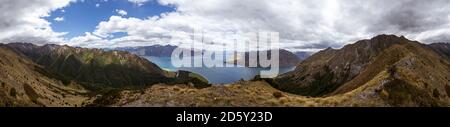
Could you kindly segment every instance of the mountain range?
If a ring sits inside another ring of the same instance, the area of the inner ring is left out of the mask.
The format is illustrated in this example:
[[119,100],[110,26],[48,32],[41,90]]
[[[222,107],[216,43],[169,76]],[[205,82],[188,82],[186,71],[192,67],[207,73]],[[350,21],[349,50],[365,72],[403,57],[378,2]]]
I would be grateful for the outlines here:
[[[260,51],[254,51],[252,52],[246,52],[242,53],[244,57],[242,58],[236,55],[233,60],[226,62],[233,64],[240,64],[245,63],[245,65],[240,65],[243,66],[248,67],[252,64],[249,62],[254,62],[258,68],[259,67],[261,66],[259,62],[260,56]],[[297,55],[289,51],[282,49],[279,50],[279,60],[278,58],[279,63],[278,67],[292,67],[297,65],[301,60]],[[267,58],[270,59],[271,59],[271,55],[272,51],[270,50],[266,51],[267,53]],[[255,58],[250,55],[251,53],[256,54]]]
[[2,84],[2,94],[11,96],[3,96],[0,100],[4,100],[4,105],[33,105],[50,106],[55,103],[47,103],[54,101],[56,97],[67,105],[81,105],[82,100],[78,100],[76,104],[70,103],[63,100],[69,95],[74,94],[73,97],[80,98],[89,98],[116,90],[131,89],[137,89],[159,83],[173,84],[194,82],[196,87],[208,86],[203,77],[193,74],[183,77],[177,76],[177,72],[171,72],[165,71],[146,59],[130,53],[122,51],[106,51],[99,49],[75,48],[77,47],[63,46],[50,44],[39,46],[27,43],[11,43],[0,45],[2,56],[0,60],[2,73],[0,80]]
[[[171,57],[173,52],[176,48],[180,48],[178,46],[166,45],[154,45],[152,46],[132,47],[124,47],[116,48],[113,50],[127,51],[134,54],[141,56],[147,56],[166,57]],[[302,60],[310,56],[310,53],[306,52],[296,52],[294,53],[284,49],[280,49],[279,55],[280,57],[279,61],[280,67],[290,67],[295,66]],[[248,67],[249,60],[249,56],[250,52],[239,52],[245,54],[246,60],[245,58],[246,65],[242,65],[242,66],[246,66]],[[237,64],[237,61],[244,60],[244,59],[235,57],[233,61],[227,61],[225,62]],[[192,50],[191,49],[193,56],[195,51],[198,54],[202,54],[200,50]],[[268,52],[269,54],[270,56],[270,52]]]
[[[188,72],[169,72],[163,70],[151,62],[137,55],[124,51],[81,48],[48,44],[41,46],[25,43],[0,44],[0,106],[134,106],[296,106],[333,106],[396,106],[435,106],[446,107],[450,105],[450,64],[448,43],[436,43],[427,45],[401,36],[389,35],[380,35],[369,39],[361,40],[340,49],[329,48],[316,53],[302,61],[295,63],[296,69],[272,79],[262,79],[257,76],[249,81],[241,81],[224,85],[209,85],[201,76]],[[166,51],[152,50],[148,53],[167,55]],[[164,46],[169,49],[175,47],[169,46]],[[296,56],[293,52],[290,56]]]
[[309,57],[313,54],[313,52],[299,51],[295,52],[293,52],[300,60],[304,60]]
[[329,48],[315,54],[299,64],[295,70],[286,74],[279,76],[273,80],[273,86],[281,90],[305,96],[320,97],[327,97],[347,93],[365,87],[369,84],[374,83],[378,85],[372,92],[376,94],[382,94],[381,98],[391,101],[398,105],[433,106],[449,102],[449,94],[450,65],[448,57],[445,57],[445,53],[439,53],[434,51],[448,52],[448,48],[442,48],[441,44],[434,44],[429,46],[418,42],[409,40],[404,37],[398,37],[394,35],[380,35],[368,40],[362,40],[337,50]]
[[117,86],[132,85],[136,86],[156,83],[167,80],[166,72],[164,71],[156,65],[136,55],[131,54],[127,52],[115,51],[104,51],[100,49],[75,48],[67,46],[62,46],[49,44],[42,46],[38,46],[30,44],[18,43],[11,43],[4,46],[17,53],[35,62],[35,63],[43,66],[45,70],[55,74],[59,74],[60,80],[67,83],[73,80],[80,83],[94,85],[94,84],[110,86]]
[[141,56],[148,56],[165,57],[170,57],[172,56],[172,52],[179,46],[165,45],[154,45],[152,46],[131,47],[124,47],[114,48],[113,50],[127,51],[134,54]]
[[250,81],[242,81],[222,86],[212,86],[205,89],[192,89],[182,85],[167,87],[160,85],[145,89],[144,95],[133,91],[127,91],[119,93],[122,98],[115,101],[114,106],[241,106],[320,106],[365,106],[390,107],[441,106],[445,107],[450,105],[450,60],[437,50],[445,52],[445,48],[432,45],[447,45],[443,43],[428,45],[410,40],[402,36],[388,35],[380,35],[373,38],[359,41],[353,44],[347,45],[340,49],[334,49],[330,48],[323,50],[300,62],[295,70],[272,79],[262,79],[257,77]]

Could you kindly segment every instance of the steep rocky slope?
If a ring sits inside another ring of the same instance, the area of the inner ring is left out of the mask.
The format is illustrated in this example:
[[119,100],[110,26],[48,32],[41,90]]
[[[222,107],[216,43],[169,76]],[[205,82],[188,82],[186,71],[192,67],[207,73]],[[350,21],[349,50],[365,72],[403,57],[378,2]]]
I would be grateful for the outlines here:
[[50,44],[42,46],[37,46],[32,44],[22,43],[11,43],[6,45],[11,50],[30,59],[36,63],[43,66],[44,69],[58,74],[57,78],[67,84],[72,80],[90,87],[101,87],[105,86],[112,87],[141,86],[163,82],[169,80],[165,74],[167,73],[154,64],[145,59],[127,52],[117,51],[104,51],[100,49],[74,48],[74,47],[54,45]]
[[53,73],[47,71],[41,66],[36,64],[30,60],[21,56],[10,50],[3,45],[0,45],[0,107],[9,106],[68,106],[72,107],[77,106],[81,106],[90,102],[89,97],[90,99],[89,91],[76,83],[72,82],[64,85],[61,81],[48,77],[42,73],[49,75]]
[[448,58],[446,59],[450,59],[450,43],[432,43],[434,44],[429,44],[430,49],[431,48],[436,52],[442,56]]
[[[272,85],[281,90],[306,96],[331,96],[348,93],[362,87],[370,82],[376,82],[385,85],[380,85],[377,91],[384,91],[388,99],[393,99],[390,95],[402,96],[393,100],[403,100],[409,103],[413,103],[407,99],[416,98],[413,105],[438,105],[442,102],[448,102],[450,74],[450,64],[448,60],[442,58],[438,54],[421,43],[409,40],[403,37],[399,37],[392,35],[381,35],[368,40],[362,40],[338,50],[330,48],[315,54],[300,64],[295,71],[289,73],[278,77],[273,81]],[[385,71],[392,71],[394,76],[386,76]],[[378,75],[385,78],[375,80]]]
[[243,81],[223,86],[214,86],[203,89],[195,89],[183,84],[174,86],[156,85],[140,91],[124,91],[116,93],[114,97],[107,106],[301,106],[346,106],[413,107],[417,106],[430,107],[438,106],[445,107],[450,105],[450,62],[425,45],[405,38],[391,35],[381,35],[368,40],[362,40],[338,50],[328,49],[317,53],[299,65],[295,71],[281,76],[275,79],[256,79],[252,81]]
[[[274,79],[264,79],[256,78],[250,81],[241,81],[227,85],[199,86],[200,80],[192,81],[188,73],[184,73],[187,80],[174,80],[170,82],[142,86],[137,89],[116,89],[102,93],[87,90],[82,83],[78,83],[79,79],[72,79],[62,71],[54,68],[60,67],[67,68],[77,65],[67,61],[67,59],[84,60],[92,57],[83,57],[83,51],[75,52],[79,50],[97,51],[94,49],[73,48],[64,46],[39,46],[31,45],[32,50],[28,52],[30,46],[20,46],[25,44],[16,44],[0,45],[0,106],[129,106],[133,107],[138,106],[243,106],[293,106],[297,107],[310,106],[326,107],[331,106],[348,106],[413,107],[417,106],[432,107],[436,106],[445,107],[450,106],[450,60],[446,58],[434,48],[405,38],[392,35],[381,35],[371,39],[359,41],[354,44],[348,45],[341,49],[327,49],[315,54],[299,64],[295,71],[282,75]],[[115,51],[98,51],[104,53],[95,54],[93,58],[86,61],[97,61],[93,70],[112,63],[127,67],[140,67],[145,70],[146,62],[137,65],[140,62],[127,63],[135,56],[128,56],[114,55]],[[178,74],[154,71],[166,78],[184,78]],[[66,55],[63,60],[55,59]],[[92,62],[79,62],[88,65]],[[69,62],[71,66],[63,66]],[[53,56],[48,59],[44,56]],[[42,49],[44,47],[54,50]],[[67,76],[71,80],[65,80]],[[51,62],[46,62],[43,58]],[[67,55],[67,53],[76,55]]]
[[97,49],[74,48],[67,46],[50,45],[38,46],[32,44],[20,43],[13,43],[9,44],[0,44],[0,107],[7,106],[88,106],[95,100],[116,91],[135,89],[140,89],[158,83],[166,83],[166,85],[171,85],[179,83],[189,84],[195,88],[202,88],[210,86],[201,76],[188,72],[184,72],[189,75],[185,77],[176,74],[182,72],[166,72],[147,60],[132,54],[126,52],[112,51],[104,51]]

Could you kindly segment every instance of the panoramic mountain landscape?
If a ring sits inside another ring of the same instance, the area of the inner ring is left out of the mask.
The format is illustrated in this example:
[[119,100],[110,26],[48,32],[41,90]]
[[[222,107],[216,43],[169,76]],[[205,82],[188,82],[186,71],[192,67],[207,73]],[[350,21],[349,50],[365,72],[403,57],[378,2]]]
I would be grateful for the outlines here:
[[426,45],[416,41],[412,41],[402,36],[388,35],[380,35],[370,39],[362,40],[339,49],[329,48],[318,52],[298,64],[294,70],[272,79],[253,78],[247,81],[241,80],[233,83],[222,85],[209,85],[199,74],[187,80],[180,76],[182,72],[175,72],[165,71],[146,59],[127,52],[113,50],[109,51],[53,45],[38,46],[27,43],[13,43],[1,45],[1,93],[1,106],[149,106],[312,106],[450,106],[450,61],[446,55],[449,51],[445,43]]
[[350,0],[346,1],[324,0],[244,0],[53,0],[2,0],[0,4],[0,107],[450,107],[450,2],[446,0],[425,1],[421,0]]
[[[176,67],[172,65],[172,54],[174,50],[178,48],[184,50],[191,51],[191,57],[199,57],[194,59],[201,60],[203,55],[204,57],[204,52],[213,52],[215,51],[197,49],[193,48],[194,49],[181,48],[177,46],[167,45],[164,46],[160,45],[155,45],[153,46],[127,47],[123,47],[112,49],[105,49],[108,50],[113,50],[126,51],[140,56],[145,58],[154,63],[163,69],[169,71],[176,71],[180,70],[185,71],[190,71],[204,76],[209,82],[217,84],[223,84],[232,83],[243,79],[245,80],[249,80],[258,75],[261,70],[267,70],[267,68],[260,67],[258,62],[259,58],[259,51],[236,52],[236,54],[242,54],[242,56],[237,55],[233,54],[235,52],[223,52],[224,56],[223,57],[225,61],[223,62],[223,66],[234,66],[232,67]],[[293,70],[298,63],[303,59],[309,56],[310,54],[306,52],[295,52],[301,55],[294,54],[294,53],[284,49],[280,49],[279,52],[279,56],[284,56],[278,59],[279,65],[280,73],[285,73]],[[253,60],[257,64],[253,67],[249,67],[249,60]],[[249,56],[250,52],[256,54],[254,58]],[[270,50],[264,50],[268,53],[267,55],[270,59]],[[223,75],[228,75],[231,74],[234,74],[225,78]],[[240,63],[245,63],[245,65],[241,65]]]
[[[141,56],[165,57],[171,57],[174,50],[178,48],[177,46],[165,45],[166,46],[159,45],[154,45],[156,46],[133,47],[127,47],[117,48],[113,50],[127,51],[134,54]],[[298,52],[294,53],[284,49],[280,49],[282,50],[279,50],[279,56],[283,56],[284,57],[280,57],[279,61],[280,67],[289,67],[296,66],[301,60],[305,59],[311,55],[306,52]],[[245,59],[237,57],[233,58],[229,58],[232,60],[226,62],[231,64],[246,63],[246,65],[240,65],[248,67],[249,65],[249,59],[255,59],[257,62],[258,60],[259,55],[256,55],[256,58],[249,58],[249,56],[250,52],[237,52],[244,54],[245,58]],[[197,52],[201,54],[202,51],[194,49],[189,49],[194,55],[196,51]],[[225,51],[224,54],[226,54],[230,56],[231,57],[235,57],[231,54],[227,54]],[[270,56],[270,50],[267,50],[268,54],[266,55]],[[258,54],[259,52],[260,51],[254,52],[255,51],[252,52]]]
[[354,44],[348,45],[341,49],[326,49],[315,54],[299,64],[295,70],[272,79],[262,79],[256,78],[250,81],[240,81],[235,83],[219,86],[213,86],[203,89],[193,89],[184,85],[168,86],[161,84],[140,91],[122,91],[113,106],[238,106],[445,106],[449,106],[450,92],[449,82],[450,74],[450,66],[449,59],[439,55],[430,46],[393,35],[380,35],[371,39],[358,41]]
[[[39,106],[52,106],[53,103],[48,104],[49,101],[53,101],[60,102],[54,98],[57,98],[65,103],[53,106],[81,106],[91,104],[88,102],[83,102],[83,98],[90,98],[114,91],[126,89],[137,89],[159,83],[173,84],[182,83],[195,83],[194,87],[202,87],[209,86],[202,76],[191,74],[184,77],[176,75],[178,72],[171,72],[165,71],[154,64],[143,58],[127,52],[117,51],[105,51],[98,49],[75,48],[67,46],[51,45],[38,46],[27,43],[11,43],[0,45],[2,49],[2,71],[3,69],[2,78],[3,94],[9,96],[2,96],[3,105],[18,106],[34,105]],[[82,98],[75,100],[66,100],[66,93],[70,98],[71,96]],[[66,101],[76,101],[75,105]],[[53,92],[57,95],[48,94]],[[52,99],[46,96],[52,96]]]

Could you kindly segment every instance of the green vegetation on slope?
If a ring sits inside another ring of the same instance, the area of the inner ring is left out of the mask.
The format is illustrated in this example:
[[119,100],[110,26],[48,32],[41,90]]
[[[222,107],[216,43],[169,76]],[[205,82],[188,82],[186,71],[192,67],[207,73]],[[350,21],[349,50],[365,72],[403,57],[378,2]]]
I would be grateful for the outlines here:
[[47,76],[60,80],[65,84],[68,84],[73,81],[79,83],[92,90],[96,89],[100,89],[104,87],[121,88],[132,86],[143,86],[166,82],[173,80],[165,76],[164,71],[154,64],[141,57],[126,52],[116,51],[105,51],[98,49],[72,48],[73,47],[65,46],[51,45],[37,46],[29,44],[17,43],[14,43],[5,45],[17,53],[22,54],[38,64],[43,66],[43,68],[35,67],[35,70]]

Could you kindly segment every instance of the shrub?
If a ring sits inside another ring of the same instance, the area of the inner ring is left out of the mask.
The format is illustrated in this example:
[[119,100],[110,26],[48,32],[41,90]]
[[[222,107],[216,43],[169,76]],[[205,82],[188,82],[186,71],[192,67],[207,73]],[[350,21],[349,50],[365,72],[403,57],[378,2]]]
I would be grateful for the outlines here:
[[450,86],[449,85],[445,85],[445,90],[447,94],[448,97],[450,97]]
[[195,85],[193,86],[198,89],[201,89],[206,88],[211,86],[212,85],[208,83],[201,80],[197,78],[189,78],[191,79],[187,82],[190,82]]
[[439,98],[440,96],[440,94],[438,90],[436,89],[434,89],[432,94],[433,94],[434,99],[435,98]]
[[37,98],[39,98],[39,94],[35,93],[37,92],[28,84],[26,82],[24,85],[24,90],[26,94],[31,100],[32,101],[36,103],[37,105]]
[[[444,106],[439,100],[435,98],[426,91],[417,87],[417,86],[408,83],[403,80],[395,79],[394,80],[385,84],[385,88],[387,95],[388,96],[381,96],[381,100],[382,99],[388,103],[389,105],[397,107],[404,106],[410,107],[412,106],[433,107],[440,106]],[[436,94],[438,94],[437,91]]]
[[87,104],[86,107],[102,107],[114,104],[115,103],[121,98],[120,94],[121,90],[115,89],[110,89],[102,91],[102,96],[100,96],[94,100],[91,104]]
[[310,83],[312,84],[305,87],[297,89],[294,90],[294,93],[297,93],[301,95],[307,96],[318,97],[323,96],[336,90],[340,85],[340,84],[333,81],[333,79],[335,79],[337,75],[334,74],[329,67],[325,66],[324,66],[322,72],[316,73],[313,75],[313,79],[315,79]]
[[10,93],[9,93],[11,97],[16,97],[17,93],[17,92],[15,88],[11,88]]
[[390,66],[390,68],[389,66],[387,70],[391,77],[395,77],[395,75],[397,71],[397,70],[396,66]]
[[281,92],[277,91],[273,93],[273,96],[278,99],[282,97],[284,97],[284,96]]

